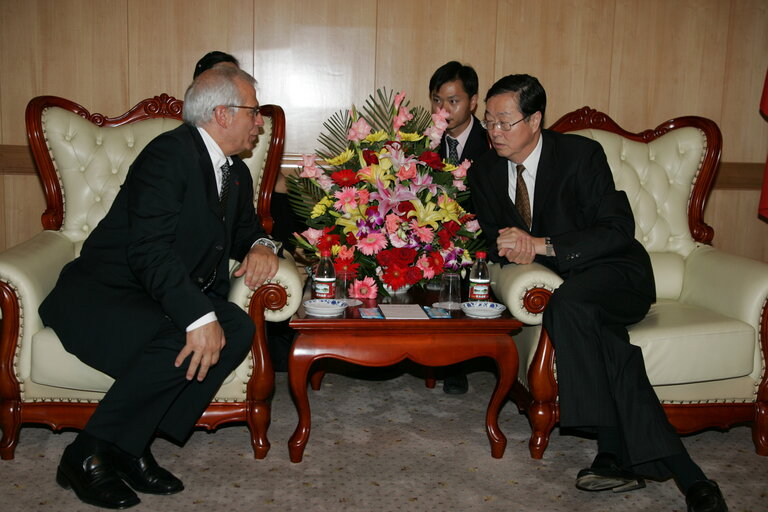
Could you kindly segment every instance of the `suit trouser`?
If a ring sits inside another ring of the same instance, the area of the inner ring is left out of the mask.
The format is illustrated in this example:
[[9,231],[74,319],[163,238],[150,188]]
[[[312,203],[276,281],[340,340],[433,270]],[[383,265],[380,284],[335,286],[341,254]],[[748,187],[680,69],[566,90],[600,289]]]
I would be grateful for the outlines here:
[[226,343],[220,354],[219,362],[211,367],[202,382],[186,380],[186,372],[192,355],[188,356],[180,367],[174,367],[175,360],[186,342],[186,333],[169,321],[145,347],[129,366],[119,375],[98,406],[83,430],[96,438],[113,443],[128,453],[138,456],[142,454],[156,432],[160,431],[180,442],[186,440],[197,421],[225,379],[245,358],[251,346],[255,329],[253,322],[245,312],[235,305],[220,299],[213,299],[216,314],[225,334]]
[[[630,344],[626,326],[641,320],[650,308],[651,300],[634,289],[625,269],[619,265],[603,264],[567,278],[553,294],[543,316],[543,326],[547,329],[555,349],[560,403],[560,426],[573,428],[617,427],[623,439],[623,454],[618,454],[626,465],[636,466],[683,452],[684,448],[678,436],[669,422],[647,377],[641,348]],[[654,463],[643,468],[648,476],[666,477],[670,474],[659,464]]]

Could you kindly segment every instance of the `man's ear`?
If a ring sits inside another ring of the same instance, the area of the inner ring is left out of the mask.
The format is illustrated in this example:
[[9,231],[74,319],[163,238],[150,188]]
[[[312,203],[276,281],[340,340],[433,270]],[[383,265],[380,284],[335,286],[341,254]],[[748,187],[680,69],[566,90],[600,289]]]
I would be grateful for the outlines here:
[[530,123],[533,130],[536,131],[540,129],[541,128],[541,124],[543,117],[540,111],[536,112],[530,116]]
[[224,128],[228,127],[230,123],[230,110],[227,106],[220,105],[215,107],[213,116],[215,123]]
[[470,99],[470,112],[474,115],[476,111],[478,98],[478,94],[474,94]]

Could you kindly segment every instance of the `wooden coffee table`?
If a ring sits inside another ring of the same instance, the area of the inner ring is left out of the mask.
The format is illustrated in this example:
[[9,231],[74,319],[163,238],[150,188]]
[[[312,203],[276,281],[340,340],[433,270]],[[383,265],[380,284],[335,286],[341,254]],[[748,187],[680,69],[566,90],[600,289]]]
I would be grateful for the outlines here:
[[[311,420],[307,384],[311,367],[318,360],[330,358],[368,367],[382,367],[396,364],[406,359],[430,367],[450,365],[478,357],[488,357],[495,361],[498,369],[497,384],[491,396],[486,416],[486,428],[493,458],[502,458],[507,441],[498,424],[498,413],[516,378],[518,369],[518,353],[511,334],[523,325],[507,312],[495,319],[480,319],[467,317],[461,312],[454,312],[450,319],[407,320],[361,319],[357,308],[376,306],[369,302],[360,306],[347,308],[342,316],[329,318],[307,316],[302,305],[289,324],[298,332],[289,357],[288,366],[290,389],[298,411],[298,424],[288,443],[291,462],[300,462],[310,434]],[[431,305],[429,294],[423,294],[412,301]],[[324,371],[312,376],[313,388],[317,389]]]

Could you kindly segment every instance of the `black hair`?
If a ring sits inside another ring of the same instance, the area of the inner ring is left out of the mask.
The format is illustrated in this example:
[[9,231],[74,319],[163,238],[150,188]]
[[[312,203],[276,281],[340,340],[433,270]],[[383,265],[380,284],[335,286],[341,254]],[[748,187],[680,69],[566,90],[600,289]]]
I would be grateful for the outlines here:
[[544,115],[546,107],[546,93],[543,87],[536,78],[526,74],[513,74],[502,78],[492,85],[487,94],[485,99],[486,103],[491,97],[505,93],[516,93],[518,96],[519,109],[522,114],[527,117],[533,114],[537,111]]
[[202,57],[197,63],[194,70],[193,79],[205,71],[220,63],[231,63],[239,68],[239,62],[233,55],[219,51],[211,51]]
[[450,61],[437,69],[432,76],[429,83],[429,92],[431,93],[439,90],[445,83],[457,80],[461,80],[465,91],[470,98],[478,93],[478,77],[476,72],[471,66],[463,65],[457,61]]

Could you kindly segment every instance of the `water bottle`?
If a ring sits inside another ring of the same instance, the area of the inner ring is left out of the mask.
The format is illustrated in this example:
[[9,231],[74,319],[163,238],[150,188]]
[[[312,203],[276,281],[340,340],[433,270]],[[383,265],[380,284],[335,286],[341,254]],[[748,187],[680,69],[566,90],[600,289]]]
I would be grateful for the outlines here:
[[471,269],[469,279],[469,301],[488,301],[490,293],[490,279],[489,270],[486,261],[486,252],[480,251],[476,251],[476,259]]
[[320,259],[314,274],[313,289],[313,297],[317,299],[331,299],[335,298],[336,278],[334,266],[331,257],[331,253],[330,249],[325,249],[320,252]]

